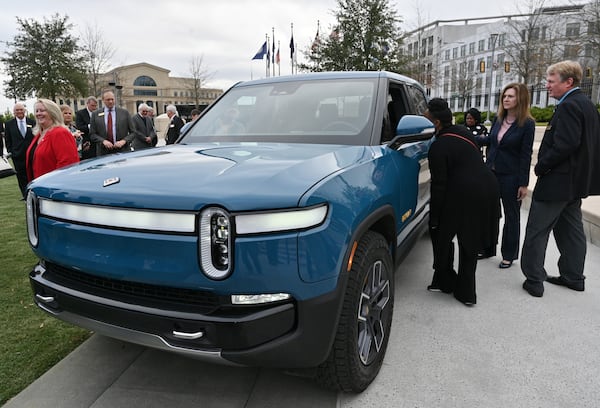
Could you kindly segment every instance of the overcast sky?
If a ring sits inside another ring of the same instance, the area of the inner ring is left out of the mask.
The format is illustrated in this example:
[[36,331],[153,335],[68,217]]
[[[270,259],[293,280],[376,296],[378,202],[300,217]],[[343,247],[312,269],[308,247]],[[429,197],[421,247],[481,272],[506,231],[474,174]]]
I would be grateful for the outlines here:
[[[276,43],[281,42],[281,75],[291,73],[289,42],[293,23],[296,48],[302,50],[310,45],[315,36],[319,20],[322,32],[329,33],[334,20],[333,11],[337,5],[336,0],[218,0],[214,1],[198,0],[107,0],[100,2],[80,0],[62,0],[51,1],[31,0],[26,2],[12,1],[4,3],[0,15],[0,49],[3,54],[6,49],[5,42],[12,40],[17,32],[17,17],[42,21],[56,13],[69,15],[69,21],[74,24],[73,34],[77,35],[87,26],[97,26],[103,30],[103,37],[116,50],[110,67],[146,62],[168,69],[171,76],[189,76],[190,59],[194,56],[202,54],[205,68],[213,74],[207,86],[225,89],[238,81],[266,76],[264,62],[251,60],[265,40],[265,34],[271,36],[274,29]],[[510,2],[459,0],[448,1],[432,0],[391,0],[397,7],[399,16],[403,19],[402,30],[409,31],[421,24],[437,20],[493,16],[512,13],[515,8]],[[2,73],[0,87],[0,111],[12,110],[13,102],[4,98],[4,82],[6,78]]]

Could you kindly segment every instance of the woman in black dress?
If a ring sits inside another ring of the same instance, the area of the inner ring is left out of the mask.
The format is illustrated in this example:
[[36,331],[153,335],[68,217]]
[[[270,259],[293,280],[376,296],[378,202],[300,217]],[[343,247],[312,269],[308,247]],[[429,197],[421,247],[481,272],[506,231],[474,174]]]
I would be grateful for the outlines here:
[[[452,114],[446,102],[438,97],[429,102],[425,115],[435,124],[436,138],[432,144],[428,155],[431,178],[430,231],[434,255],[434,275],[428,290],[453,293],[456,299],[469,306],[476,303],[475,273],[477,264],[477,255],[482,249],[496,246],[500,213],[498,184],[494,175],[485,165],[473,136],[462,126],[452,125]],[[454,270],[454,237],[457,237],[459,253],[458,273]]]

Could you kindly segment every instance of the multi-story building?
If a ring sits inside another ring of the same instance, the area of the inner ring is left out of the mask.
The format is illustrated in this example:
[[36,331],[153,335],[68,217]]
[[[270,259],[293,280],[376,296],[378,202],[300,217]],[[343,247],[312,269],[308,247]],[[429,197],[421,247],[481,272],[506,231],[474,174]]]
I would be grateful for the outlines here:
[[445,20],[435,21],[408,33],[404,40],[404,50],[412,61],[411,74],[424,84],[429,96],[446,98],[454,111],[464,111],[473,106],[485,113],[497,111],[500,92],[505,85],[513,81],[525,82],[530,89],[532,105],[541,107],[556,103],[549,98],[544,86],[545,70],[552,63],[565,59],[579,60],[584,69],[584,79],[582,87],[595,102],[599,99],[597,81],[600,68],[597,51],[600,46],[600,39],[596,42],[588,40],[598,33],[598,20],[590,16],[600,15],[600,10],[589,9],[592,5],[541,8],[530,14],[510,15],[458,20]]
[[[209,88],[201,88],[196,90],[194,78],[173,77],[169,76],[170,70],[143,62],[141,63],[117,67],[101,75],[97,85],[100,90],[110,89],[114,91],[117,104],[132,113],[137,112],[137,107],[140,103],[144,102],[155,109],[157,115],[165,112],[165,107],[170,104],[176,105],[182,116],[188,116],[190,110],[198,104],[202,110],[223,93],[223,89]],[[58,102],[69,104],[75,110],[85,107],[85,95],[75,99],[71,98],[62,99]]]

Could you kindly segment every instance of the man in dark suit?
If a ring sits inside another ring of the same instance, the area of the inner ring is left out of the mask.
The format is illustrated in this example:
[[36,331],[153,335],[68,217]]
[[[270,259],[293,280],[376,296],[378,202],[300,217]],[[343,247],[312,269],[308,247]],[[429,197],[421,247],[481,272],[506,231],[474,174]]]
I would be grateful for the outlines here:
[[91,142],[96,144],[97,148],[97,156],[115,153],[131,152],[130,144],[134,137],[135,129],[132,119],[127,110],[115,106],[115,99],[113,91],[105,91],[102,96],[102,100],[104,107],[93,112],[90,119],[90,136]]
[[156,146],[157,140],[157,135],[151,122],[147,115],[150,107],[145,103],[141,103],[138,107],[138,113],[132,116],[133,122],[136,130],[134,138],[131,144],[133,150],[141,150]]
[[19,186],[23,199],[25,198],[26,188],[28,181],[26,169],[26,156],[27,150],[33,139],[33,135],[32,130],[35,125],[35,121],[26,117],[26,109],[24,103],[15,103],[13,110],[14,118],[6,122],[5,127],[5,139],[7,152],[11,155],[15,169]]
[[[97,99],[93,96],[89,96],[86,101],[86,107],[76,112],[75,122],[76,128],[82,132],[82,144],[85,148],[82,152],[82,159],[86,159],[96,157],[96,146],[90,142],[90,119],[93,111],[97,110],[98,104]],[[90,146],[87,150],[85,149],[86,143]]]
[[[531,296],[542,297],[544,290],[544,281],[578,291],[584,291],[584,267],[587,243],[583,228],[581,208],[582,198],[600,193],[600,117],[594,103],[578,88],[582,78],[582,69],[578,62],[563,61],[552,65],[547,69],[546,84],[550,96],[557,100],[556,110],[547,127],[539,149],[537,164],[534,169],[538,178],[533,194],[522,252],[521,267],[526,279],[522,286]],[[560,254],[558,265],[559,276],[547,276],[544,264],[547,242],[552,231]]]
[[174,144],[180,135],[181,128],[184,126],[184,122],[178,115],[176,107],[173,105],[168,105],[166,108],[166,113],[170,120],[167,130],[166,137],[166,144]]

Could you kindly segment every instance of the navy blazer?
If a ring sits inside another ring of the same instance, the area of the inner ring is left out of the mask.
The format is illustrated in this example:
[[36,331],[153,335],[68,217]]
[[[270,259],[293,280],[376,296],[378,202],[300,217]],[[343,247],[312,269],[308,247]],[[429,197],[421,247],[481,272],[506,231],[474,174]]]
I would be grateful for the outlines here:
[[5,123],[5,139],[7,152],[11,153],[13,161],[18,161],[24,164],[26,159],[26,153],[29,146],[33,139],[33,135],[32,130],[36,123],[33,119],[26,117],[26,124],[27,128],[25,137],[22,136],[18,128],[17,119],[13,118]]
[[489,146],[487,152],[486,165],[497,174],[502,175],[518,175],[518,186],[528,186],[529,182],[534,138],[535,134],[535,121],[529,117],[521,127],[515,121],[506,132],[498,144],[498,135],[501,125],[501,120],[496,120],[493,124],[488,136],[484,138],[484,144]]
[[600,195],[600,118],[596,107],[589,98],[580,90],[576,90],[571,93],[557,106],[554,114],[547,127],[539,149],[535,173],[539,177],[533,194],[534,199],[542,201],[569,201],[593,195]]

